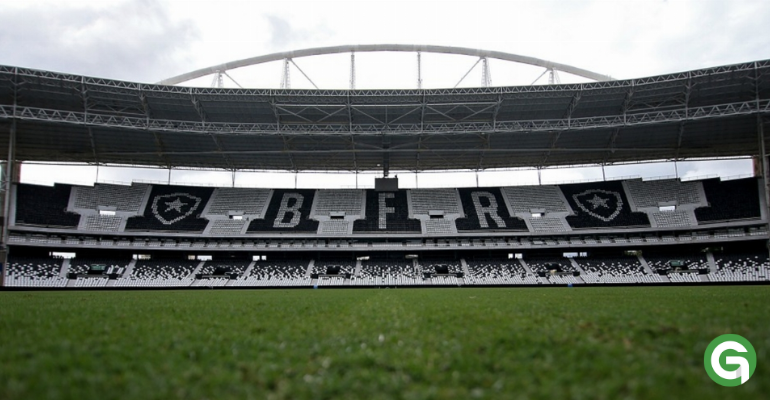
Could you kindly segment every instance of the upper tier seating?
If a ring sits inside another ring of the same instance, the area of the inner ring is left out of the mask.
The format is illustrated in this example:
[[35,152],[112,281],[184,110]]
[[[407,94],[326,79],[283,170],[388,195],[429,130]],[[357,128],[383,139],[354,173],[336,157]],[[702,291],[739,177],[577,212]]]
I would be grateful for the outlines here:
[[199,217],[204,209],[212,193],[213,188],[195,187],[154,185],[152,189],[149,199],[142,216],[129,218],[126,224],[126,230],[188,231],[201,232],[206,228],[208,221]]
[[312,212],[312,217],[329,217],[336,213],[342,213],[345,217],[350,216],[361,218],[364,209],[365,191],[361,190],[343,190],[321,189],[316,191],[316,197]]
[[746,219],[756,219],[760,218],[759,192],[757,178],[748,178],[730,181],[721,181],[717,179],[712,179],[701,181],[710,206],[701,208],[695,210],[695,214],[700,223]]
[[657,227],[684,227],[697,225],[697,221],[692,218],[690,211],[682,211],[677,210],[673,211],[652,211],[647,214],[652,217],[651,220]]
[[58,228],[62,227],[73,228],[78,225],[80,216],[66,211],[69,203],[71,186],[58,184],[52,187],[26,184],[17,184],[16,189],[16,205],[15,224],[37,225]]
[[316,232],[318,229],[318,222],[310,219],[310,214],[315,194],[315,190],[294,189],[275,189],[273,194],[263,220],[252,220],[246,232],[277,231],[306,232]]
[[705,194],[701,188],[700,182],[694,181],[682,182],[678,179],[672,179],[645,181],[638,179],[633,180],[628,180],[624,182],[630,196],[631,206],[637,209],[644,208],[656,208],[662,203],[674,203],[677,205],[690,205],[706,206]]
[[365,191],[361,190],[317,190],[315,196],[314,203],[311,212],[311,218],[319,221],[319,234],[343,235],[352,233],[354,225],[353,221],[364,218],[364,211]]
[[532,228],[532,232],[545,233],[551,232],[555,233],[562,232],[567,232],[571,231],[569,225],[565,223],[564,217],[531,217],[526,219]]
[[560,191],[558,186],[553,186],[545,185],[543,186],[525,186],[505,187],[501,189],[503,194],[507,199],[511,209],[514,214],[520,213],[527,214],[531,214],[533,210],[544,210],[543,212],[547,214],[552,213],[572,213],[563,196]]
[[63,259],[58,259],[35,257],[14,257],[10,257],[7,273],[7,278],[6,285],[12,287],[65,287],[67,283],[67,279],[60,276]]
[[243,220],[227,219],[217,219],[211,221],[207,229],[207,233],[213,236],[226,236],[237,235],[241,234],[245,227],[248,221]]
[[650,223],[645,213],[632,213],[630,209],[620,181],[608,181],[582,184],[560,185],[561,189],[575,215],[566,218],[573,229],[588,228],[629,227],[637,226],[649,227]]
[[499,188],[463,188],[465,189],[458,189],[466,218],[460,218],[456,220],[457,229],[461,231],[476,230],[505,230],[526,231],[527,227],[525,223],[522,219],[511,216]]
[[454,214],[458,215],[462,213],[461,207],[456,189],[445,189],[413,189],[409,191],[411,199],[411,210],[413,215],[428,215],[430,211],[442,211],[446,214]]
[[267,189],[227,188],[216,188],[212,194],[211,199],[205,213],[206,217],[217,215],[226,216],[231,212],[249,217],[260,218],[264,216],[266,206],[270,197],[271,190]]
[[354,232],[421,232],[420,220],[408,219],[409,213],[406,191],[402,190],[394,192],[377,192],[373,190],[366,190],[366,203],[365,220],[354,221]]
[[462,206],[456,189],[413,189],[409,191],[408,197],[410,201],[410,209],[412,217],[421,221],[422,228],[422,232],[428,234],[449,234],[456,233],[456,228],[453,221],[462,216]]
[[80,230],[110,232],[118,232],[125,218],[120,216],[100,215],[94,214],[92,215],[86,215],[82,216],[82,220],[79,226]]
[[149,189],[148,185],[138,184],[127,186],[103,184],[96,183],[93,187],[81,186],[74,186],[72,190],[74,198],[73,211],[81,209],[93,210],[97,210],[101,207],[109,208],[117,212],[123,212],[127,213],[138,214],[142,212],[142,208]]
[[[629,196],[630,208],[634,211],[646,212],[652,225],[656,227],[684,227],[697,225],[697,221],[693,212],[696,208],[707,205],[706,197],[701,183],[696,181],[682,182],[677,179],[671,179],[647,181],[636,179],[623,182]],[[665,211],[659,210],[660,206],[676,206],[675,210]]]
[[531,232],[543,233],[556,232],[567,232],[572,230],[565,217],[572,214],[570,208],[558,186],[520,186],[503,188],[502,192],[511,213],[522,219]]

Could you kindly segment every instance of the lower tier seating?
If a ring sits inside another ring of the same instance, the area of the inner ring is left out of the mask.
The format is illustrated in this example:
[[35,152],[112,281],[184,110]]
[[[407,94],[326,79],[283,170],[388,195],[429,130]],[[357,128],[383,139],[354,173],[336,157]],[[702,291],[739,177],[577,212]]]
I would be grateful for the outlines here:
[[66,277],[60,276],[63,259],[43,258],[12,257],[9,261],[6,285],[12,287],[65,287],[67,283]]
[[493,260],[473,260],[467,262],[469,274],[464,276],[464,282],[468,285],[509,285],[532,284],[538,284],[537,276],[532,274],[528,274],[521,265],[518,260]]
[[[10,287],[47,288],[65,287],[78,288],[101,287],[178,287],[201,286],[279,287],[344,286],[385,287],[445,285],[532,285],[565,284],[621,284],[725,282],[770,282],[770,260],[767,254],[761,251],[716,255],[712,266],[704,254],[686,255],[649,255],[644,258],[649,269],[636,257],[614,256],[597,256],[575,259],[576,265],[566,258],[552,257],[527,258],[525,266],[517,259],[481,258],[467,260],[465,267],[461,261],[449,259],[420,260],[418,264],[409,259],[375,260],[361,261],[360,266],[353,259],[337,259],[315,260],[309,271],[310,259],[264,260],[252,262],[247,260],[230,261],[222,260],[203,263],[193,260],[139,260],[132,265],[127,259],[89,258],[85,257],[69,260],[69,268],[64,269],[63,259],[46,257],[12,257],[8,266],[6,283]],[[92,264],[102,264],[121,277],[111,280],[104,276],[91,276],[68,280],[66,273],[84,274]],[[692,272],[676,272],[660,275],[657,271],[671,269],[673,259],[684,265]],[[204,279],[194,279],[197,274],[222,274],[225,270],[229,274],[240,275],[235,279],[224,276]],[[563,273],[547,273],[554,269]]]
[[178,287],[189,286],[193,283],[194,277],[192,274],[199,262],[195,261],[161,260],[143,261],[137,261],[130,274],[117,279],[114,286],[122,287]]
[[232,283],[231,286],[275,287],[298,286],[304,286],[309,287],[311,284],[311,278],[306,275],[309,260],[287,260],[267,261],[263,260],[255,263],[249,274],[241,276]]

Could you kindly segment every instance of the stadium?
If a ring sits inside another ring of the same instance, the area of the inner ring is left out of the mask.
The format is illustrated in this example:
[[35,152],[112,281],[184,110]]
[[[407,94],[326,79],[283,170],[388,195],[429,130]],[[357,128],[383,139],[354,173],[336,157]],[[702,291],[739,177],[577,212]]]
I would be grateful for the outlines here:
[[[141,328],[119,328],[162,342],[151,330],[153,307],[167,301],[226,330],[247,329],[233,304],[268,303],[252,318],[269,320],[252,333],[280,332],[260,348],[240,348],[269,367],[221,364],[217,351],[231,351],[201,327],[194,331],[209,341],[197,354],[188,342],[178,344],[193,363],[208,362],[224,370],[194,372],[204,383],[188,385],[192,377],[144,386],[132,395],[154,397],[277,397],[341,397],[380,390],[385,398],[412,391],[412,398],[509,398],[516,386],[495,373],[522,371],[492,355],[456,359],[467,345],[480,355],[490,349],[545,362],[533,366],[539,379],[557,372],[564,361],[550,352],[566,348],[576,352],[574,360],[596,351],[598,342],[611,341],[613,350],[642,351],[659,342],[673,347],[665,356],[690,358],[678,346],[697,333],[700,315],[691,308],[712,300],[720,319],[703,327],[709,335],[734,325],[725,318],[732,302],[757,314],[743,326],[767,344],[759,320],[767,316],[766,288],[770,278],[767,161],[764,129],[770,110],[770,59],[624,80],[557,63],[504,53],[436,46],[377,45],[306,49],[220,65],[150,84],[0,65],[0,150],[5,156],[3,227],[3,289],[6,295],[44,291],[46,302],[111,303],[112,312],[73,316],[102,336],[120,323],[109,315],[128,313],[131,321],[147,320]],[[229,70],[262,62],[281,61],[288,68],[294,58],[333,53],[359,53],[374,51],[442,52],[476,57],[484,69],[489,58],[539,65],[551,78],[549,84],[441,89],[355,89],[353,71],[350,89],[290,89],[287,72],[279,89],[191,87],[178,84],[210,75],[220,84]],[[37,185],[19,182],[21,164],[31,162],[245,171],[337,171],[378,173],[374,188],[319,189],[189,185],[154,182]],[[644,179],[632,177],[573,183],[487,187],[403,188],[391,171],[474,171],[732,158],[753,159],[754,176]],[[599,398],[644,397],[713,393],[696,387],[707,375],[678,377],[667,369],[653,378],[667,384],[613,383],[598,389]],[[525,385],[519,395],[584,396],[592,389],[566,382],[551,386]],[[19,378],[0,397],[15,398],[31,393],[23,371],[4,371]],[[217,382],[233,371],[256,387],[227,390]],[[351,352],[346,336],[361,353],[338,371],[330,351]],[[104,381],[63,391],[63,396],[93,396]],[[591,79],[586,83],[555,83],[555,70]],[[572,326],[589,341],[562,348]],[[520,325],[491,329],[495,318],[526,320]],[[756,377],[746,396],[766,390],[768,381]],[[591,375],[589,367],[562,375],[567,381]],[[451,324],[453,316],[476,321],[480,327]],[[620,324],[623,334],[608,337],[603,328]],[[287,343],[301,349],[293,354],[270,346]],[[502,334],[506,329],[527,346],[515,346]],[[402,345],[426,345],[425,353],[413,354]],[[602,370],[620,379],[640,372]],[[304,311],[289,319],[282,303]],[[463,331],[461,336],[443,336],[432,329]],[[604,295],[613,298],[607,308],[594,307]],[[531,339],[527,329],[546,336],[546,343]],[[349,331],[330,325],[329,317],[353,328]],[[654,361],[634,359],[632,365],[642,369]],[[305,329],[319,336],[316,342],[298,333]],[[375,350],[382,345],[395,346],[387,356]],[[514,307],[516,315],[506,314],[497,306]],[[655,301],[679,304],[672,311]],[[348,309],[363,300],[366,308]],[[288,318],[282,326],[270,318]],[[417,315],[411,305],[428,311]],[[33,312],[59,312],[41,307]]]

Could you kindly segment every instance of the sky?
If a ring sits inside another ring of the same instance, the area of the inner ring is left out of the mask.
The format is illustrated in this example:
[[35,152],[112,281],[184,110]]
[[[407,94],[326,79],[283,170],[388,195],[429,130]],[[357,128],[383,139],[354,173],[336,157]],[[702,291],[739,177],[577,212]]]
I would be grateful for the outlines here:
[[[770,58],[770,2],[763,0],[622,0],[392,1],[292,1],[98,0],[0,0],[0,64],[132,81],[154,82],[196,69],[263,54],[307,48],[351,44],[430,44],[495,50],[539,58],[587,69],[620,79],[640,77]],[[541,170],[539,182],[547,183],[629,176],[732,176],[752,173],[750,160],[706,162],[688,162],[585,168]],[[123,182],[134,180],[169,181],[169,170],[23,165],[22,181],[43,183],[58,182],[90,184],[95,180]],[[356,54],[356,83],[359,88],[388,87],[412,88],[416,85],[416,57],[412,54]],[[238,173],[234,184],[241,186],[302,187],[351,187],[372,185],[374,174],[342,174]],[[297,64],[322,88],[346,88],[349,80],[349,55],[296,59]],[[423,55],[423,82],[425,87],[452,87],[476,60],[468,57]],[[476,173],[444,174],[401,174],[402,187],[476,186]],[[282,65],[275,63],[230,71],[230,75],[241,85],[255,87],[279,87]],[[530,84],[542,73],[540,69],[492,60],[492,85]],[[538,171],[501,171],[478,174],[478,185],[538,184]],[[228,172],[173,170],[170,182],[225,185],[232,184],[232,175]],[[294,68],[291,72],[292,88],[310,87],[310,83]],[[476,67],[459,86],[479,86],[480,70]],[[205,77],[185,85],[210,86],[213,77]],[[562,82],[575,82],[583,79],[560,74]],[[235,85],[226,78],[226,87]]]

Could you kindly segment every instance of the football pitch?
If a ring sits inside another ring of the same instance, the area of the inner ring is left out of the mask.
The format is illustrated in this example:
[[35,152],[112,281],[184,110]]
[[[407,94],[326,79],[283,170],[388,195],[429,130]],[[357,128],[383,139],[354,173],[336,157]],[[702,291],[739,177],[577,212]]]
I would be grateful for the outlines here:
[[[256,290],[0,292],[0,399],[393,399],[513,399],[540,398],[609,399],[636,398],[756,399],[770,397],[770,286],[715,286],[707,287],[501,288]],[[733,388],[719,386],[708,377],[703,367],[704,351],[711,340],[724,333],[736,333],[751,341],[757,353],[757,370],[746,384]]]

